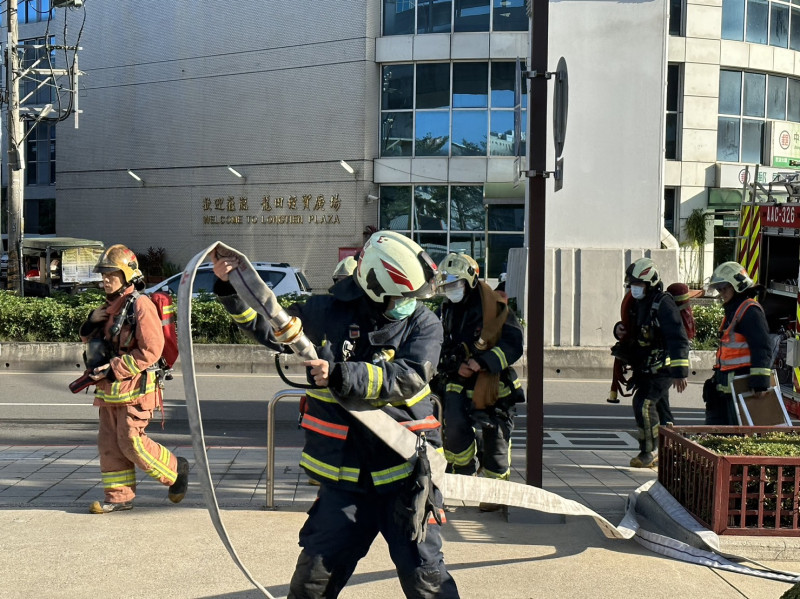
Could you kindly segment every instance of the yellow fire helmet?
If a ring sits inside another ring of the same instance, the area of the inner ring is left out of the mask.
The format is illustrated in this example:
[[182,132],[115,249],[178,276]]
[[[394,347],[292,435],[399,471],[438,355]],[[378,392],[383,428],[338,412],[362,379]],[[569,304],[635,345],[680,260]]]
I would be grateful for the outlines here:
[[743,266],[737,262],[729,261],[721,264],[714,270],[709,281],[709,287],[714,288],[726,284],[730,284],[736,293],[740,293],[748,289],[754,285],[754,281],[749,276]]
[[437,286],[443,286],[460,280],[464,280],[469,288],[474,288],[478,280],[479,270],[479,266],[475,260],[467,254],[454,252],[447,255],[444,260],[440,263],[440,272],[437,282]]
[[358,259],[355,277],[358,284],[373,301],[380,303],[391,297],[403,297],[426,298],[431,297],[435,290],[436,265],[422,247],[404,235],[391,231],[378,231],[372,235],[364,246]]
[[144,276],[138,267],[138,262],[134,253],[124,245],[117,244],[111,246],[104,251],[94,268],[94,272],[101,273],[112,272],[118,270],[122,272],[126,283],[132,283]]

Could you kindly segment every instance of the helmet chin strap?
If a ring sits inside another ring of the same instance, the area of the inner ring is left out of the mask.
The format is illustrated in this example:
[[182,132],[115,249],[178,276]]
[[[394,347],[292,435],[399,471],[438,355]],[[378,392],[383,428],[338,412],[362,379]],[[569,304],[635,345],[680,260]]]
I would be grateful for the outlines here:
[[121,286],[118,290],[110,294],[106,294],[106,300],[109,302],[113,301],[121,296],[129,286],[133,285],[133,282],[127,282]]

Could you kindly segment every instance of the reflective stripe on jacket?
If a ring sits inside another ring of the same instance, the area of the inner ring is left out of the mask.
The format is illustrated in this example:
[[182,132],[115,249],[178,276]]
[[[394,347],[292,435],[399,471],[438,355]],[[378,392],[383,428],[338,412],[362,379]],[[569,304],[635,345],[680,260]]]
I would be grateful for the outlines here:
[[[293,304],[286,312],[301,319],[304,332],[317,347],[324,343],[333,353],[328,388],[307,389],[306,411],[301,421],[306,440],[299,463],[311,477],[325,483],[352,489],[390,490],[411,474],[412,466],[342,408],[336,399],[359,400],[374,409],[381,409],[402,425],[417,434],[425,433],[428,442],[437,448],[441,448],[441,427],[435,416],[429,383],[439,359],[442,340],[441,324],[432,312],[419,302],[414,313],[402,321],[390,321],[381,315],[382,306],[370,301],[349,276],[332,287],[332,295],[312,295],[305,304]],[[277,350],[282,349],[272,336],[266,319],[248,308],[229,286],[217,283],[215,289],[220,301],[240,328],[268,347]]]
[[717,365],[722,372],[751,366],[751,357],[750,348],[744,335],[735,331],[736,326],[741,320],[745,312],[754,305],[763,310],[759,304],[752,299],[748,298],[743,301],[737,309],[732,319],[727,325],[724,319],[719,328],[721,332],[720,344],[717,351]]

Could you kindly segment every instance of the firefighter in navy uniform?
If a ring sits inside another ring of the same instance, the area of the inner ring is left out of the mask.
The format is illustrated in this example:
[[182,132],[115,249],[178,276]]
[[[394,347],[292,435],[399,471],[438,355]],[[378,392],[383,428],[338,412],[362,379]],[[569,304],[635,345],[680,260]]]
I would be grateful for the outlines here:
[[[373,233],[359,256],[356,272],[333,285],[330,294],[310,296],[305,304],[293,304],[286,312],[301,319],[305,334],[318,348],[319,359],[305,362],[316,388],[307,390],[307,410],[301,422],[306,436],[300,463],[308,475],[321,483],[319,494],[298,537],[302,549],[290,585],[289,598],[336,598],[379,532],[385,538],[405,596],[419,598],[458,598],[457,586],[444,565],[439,524],[430,519],[423,540],[412,538],[406,515],[407,490],[412,480],[412,466],[338,404],[334,397],[362,400],[368,406],[381,410],[437,447],[441,446],[440,425],[434,415],[429,382],[433,376],[441,348],[442,328],[434,314],[416,299],[434,294],[436,266],[421,247],[405,236],[389,231]],[[214,291],[239,326],[265,345],[280,350],[272,337],[268,322],[240,300],[226,280],[236,261],[214,257],[214,271],[220,279]],[[441,495],[437,490],[435,513],[441,515]]]
[[[510,476],[510,442],[516,403],[524,401],[524,393],[515,371],[510,365],[521,357],[523,350],[523,331],[518,319],[508,308],[505,298],[478,279],[479,267],[473,258],[465,254],[450,253],[440,265],[438,291],[446,297],[440,309],[445,338],[438,370],[436,390],[443,399],[445,451],[450,471],[457,474],[472,475],[479,470],[488,478],[508,480]],[[494,504],[481,504],[481,509],[488,511],[501,507]]]
[[725,262],[715,269],[709,282],[709,288],[718,291],[724,310],[724,317],[720,327],[721,334],[713,377],[706,382],[703,393],[706,409],[705,424],[710,425],[739,425],[730,386],[734,376],[749,375],[748,384],[755,397],[762,397],[770,385],[772,349],[767,320],[762,307],[754,298],[761,291],[738,262]]
[[626,283],[634,300],[630,320],[634,327],[634,331],[627,331],[620,321],[615,325],[614,334],[617,339],[627,338],[632,346],[630,364],[632,371],[632,382],[634,386],[633,407],[638,430],[640,453],[629,461],[631,467],[644,468],[653,466],[657,463],[658,427],[674,422],[669,405],[669,390],[671,386],[681,394],[687,387],[689,343],[680,312],[672,296],[663,292],[663,286],[655,263],[650,258],[640,258],[628,266],[626,273]]

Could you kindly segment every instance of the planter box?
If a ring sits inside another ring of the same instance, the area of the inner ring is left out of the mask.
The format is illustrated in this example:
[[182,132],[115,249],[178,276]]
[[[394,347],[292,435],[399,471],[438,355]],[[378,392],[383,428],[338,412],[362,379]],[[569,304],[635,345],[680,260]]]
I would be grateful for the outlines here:
[[800,427],[732,427],[686,426],[684,427],[659,427],[659,455],[658,480],[703,526],[720,535],[783,536],[800,537],[800,457],[777,457],[720,455],[688,439],[687,436],[703,433],[725,435],[747,435],[776,431],[800,433]]

